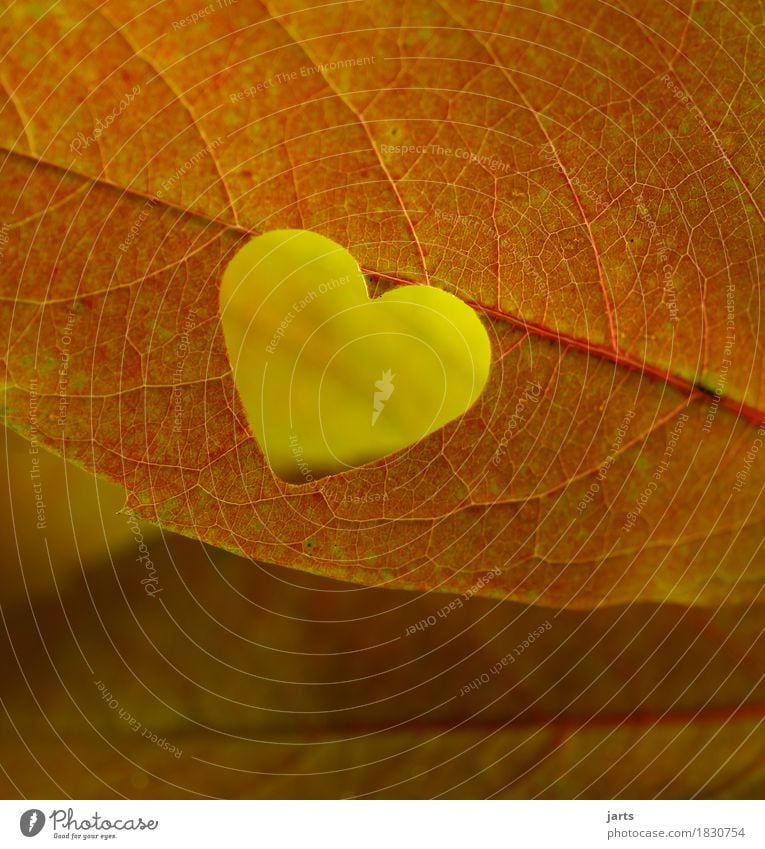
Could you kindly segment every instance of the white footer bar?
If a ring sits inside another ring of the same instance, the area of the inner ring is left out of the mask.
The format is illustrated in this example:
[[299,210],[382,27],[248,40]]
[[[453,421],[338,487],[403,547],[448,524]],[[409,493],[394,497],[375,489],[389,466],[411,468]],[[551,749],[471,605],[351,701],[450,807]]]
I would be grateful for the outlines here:
[[0,801],[0,847],[29,847],[81,845],[127,847],[258,847],[264,849],[351,849],[448,849],[532,847],[668,847],[741,847],[765,847],[765,803],[756,801],[199,801]]

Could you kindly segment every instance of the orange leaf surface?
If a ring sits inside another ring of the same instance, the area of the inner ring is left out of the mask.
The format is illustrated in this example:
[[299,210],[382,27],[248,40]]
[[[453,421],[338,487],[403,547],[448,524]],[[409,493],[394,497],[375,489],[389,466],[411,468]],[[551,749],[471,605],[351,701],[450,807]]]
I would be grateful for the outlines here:
[[[763,239],[761,10],[747,2],[637,6],[629,11],[588,1],[528,8],[442,2],[398,6],[375,1],[306,8],[297,3],[237,4],[194,19],[200,5],[192,0],[155,4],[13,3],[2,16],[2,275],[0,308],[9,425],[124,486],[137,515],[247,556],[356,582],[483,593],[551,605],[587,607],[635,599],[703,603],[751,599],[762,589],[764,393],[759,256]],[[299,487],[274,477],[246,426],[216,315],[222,267],[249,235],[276,228],[316,229],[353,251],[376,290],[387,285],[428,284],[454,292],[480,311],[492,338],[494,361],[486,391],[466,416],[405,451],[366,467]]]

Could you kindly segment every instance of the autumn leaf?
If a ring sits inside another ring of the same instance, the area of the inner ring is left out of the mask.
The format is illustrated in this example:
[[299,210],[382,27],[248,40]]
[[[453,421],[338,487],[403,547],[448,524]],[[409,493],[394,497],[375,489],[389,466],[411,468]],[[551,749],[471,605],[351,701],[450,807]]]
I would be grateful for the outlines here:
[[3,668],[0,793],[3,797],[146,798],[212,797],[237,798],[440,797],[459,798],[761,798],[765,782],[762,735],[765,657],[761,606],[713,610],[641,604],[587,612],[554,610],[481,598],[361,587],[250,562],[172,533],[149,546],[161,593],[149,596],[139,580],[145,570],[129,549],[108,568],[78,571],[64,590],[5,607],[0,659]]
[[[18,432],[124,486],[137,516],[249,557],[363,584],[479,593],[562,607],[589,607],[637,599],[702,604],[755,599],[763,583],[763,379],[758,257],[763,238],[761,11],[747,2],[638,6],[628,11],[587,2],[526,8],[441,2],[401,6],[378,2],[303,8],[297,3],[238,4],[198,17],[198,3],[184,0],[148,6],[139,2],[11,4],[2,17],[2,301],[6,420]],[[376,292],[389,285],[427,284],[456,294],[480,312],[492,340],[494,359],[486,391],[466,416],[391,458],[309,485],[287,485],[272,474],[244,420],[219,326],[217,295],[224,266],[249,236],[276,228],[315,229],[351,250]]]

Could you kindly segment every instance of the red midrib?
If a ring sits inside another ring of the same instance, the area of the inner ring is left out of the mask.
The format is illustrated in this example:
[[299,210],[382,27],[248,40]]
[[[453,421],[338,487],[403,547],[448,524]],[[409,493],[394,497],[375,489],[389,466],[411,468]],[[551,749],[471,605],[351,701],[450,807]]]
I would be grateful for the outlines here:
[[[623,351],[615,351],[609,347],[567,334],[501,311],[472,300],[465,300],[467,304],[477,311],[522,329],[528,333],[555,342],[563,347],[579,351],[602,358],[619,366],[639,373],[643,376],[662,382],[677,389],[687,397],[689,402],[706,398],[712,400],[717,396],[713,391],[697,382],[693,382],[647,362],[638,359]],[[737,415],[758,425],[765,424],[765,412],[755,407],[721,394],[719,404]],[[398,285],[422,285],[408,280],[362,268],[363,273],[372,277],[382,279]]]

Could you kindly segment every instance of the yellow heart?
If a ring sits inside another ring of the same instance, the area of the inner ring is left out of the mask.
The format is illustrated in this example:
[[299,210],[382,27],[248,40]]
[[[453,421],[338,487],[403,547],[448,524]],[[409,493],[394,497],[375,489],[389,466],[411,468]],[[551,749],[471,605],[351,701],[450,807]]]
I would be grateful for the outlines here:
[[491,353],[487,332],[475,312],[455,296],[430,286],[402,286],[370,301],[364,276],[348,250],[313,231],[278,230],[256,237],[238,251],[224,272],[220,296],[222,326],[235,380],[250,425],[273,471],[286,482],[303,483],[376,460],[413,444],[463,414],[478,398],[487,380]]

